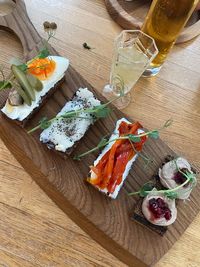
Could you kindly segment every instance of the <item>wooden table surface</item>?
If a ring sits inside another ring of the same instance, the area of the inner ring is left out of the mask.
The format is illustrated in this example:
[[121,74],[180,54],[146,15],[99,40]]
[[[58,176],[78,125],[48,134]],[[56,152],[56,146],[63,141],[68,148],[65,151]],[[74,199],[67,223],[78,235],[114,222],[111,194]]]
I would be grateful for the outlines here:
[[[69,266],[112,266],[121,267],[126,266],[89,237],[58,208],[33,181],[13,157],[0,140],[0,266],[6,267]],[[133,99],[131,104],[124,112],[141,121],[146,127],[151,128],[157,127],[170,117],[174,119],[173,126],[162,133],[162,138],[177,152],[185,156],[194,163],[199,164],[200,139],[199,137],[200,127],[200,37],[193,41],[183,45],[176,46],[158,76],[150,79],[141,79],[132,92]],[[111,57],[114,37],[122,30],[109,17],[104,6],[104,0],[26,0],[28,13],[37,30],[43,36],[42,26],[43,20],[56,21],[58,25],[56,37],[52,43],[61,55],[68,57],[75,68],[99,91],[108,80],[111,62]],[[155,267],[200,267],[200,214],[172,249],[157,263]],[[16,37],[9,33],[0,31],[0,63],[4,64],[8,73],[9,59],[13,57],[22,57],[22,47]],[[83,41],[96,48],[91,51],[83,50],[82,45]]]

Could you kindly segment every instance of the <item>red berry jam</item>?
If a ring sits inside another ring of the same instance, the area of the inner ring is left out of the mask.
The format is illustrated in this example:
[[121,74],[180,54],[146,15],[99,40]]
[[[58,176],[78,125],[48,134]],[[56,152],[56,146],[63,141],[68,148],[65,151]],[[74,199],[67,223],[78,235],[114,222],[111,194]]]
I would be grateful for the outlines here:
[[152,213],[154,217],[154,218],[159,219],[164,217],[166,220],[170,220],[172,216],[171,213],[171,212],[169,208],[167,202],[166,204],[162,198],[153,198],[149,200],[149,209]]
[[[177,184],[181,185],[182,184],[186,181],[187,178],[185,177],[183,173],[189,172],[188,171],[188,169],[187,168],[184,168],[180,169],[180,171],[176,172],[173,178]],[[187,184],[184,186],[186,187],[189,185]]]

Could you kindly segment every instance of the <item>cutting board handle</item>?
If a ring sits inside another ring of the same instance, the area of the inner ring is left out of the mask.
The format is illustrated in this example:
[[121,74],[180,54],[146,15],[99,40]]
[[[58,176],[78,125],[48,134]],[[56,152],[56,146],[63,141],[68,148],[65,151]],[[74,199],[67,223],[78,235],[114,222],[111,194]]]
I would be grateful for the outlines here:
[[11,13],[8,14],[4,16],[0,16],[0,29],[7,30],[12,32],[18,37],[21,42],[24,51],[24,55],[25,59],[29,53],[29,57],[31,52],[34,48],[38,49],[41,44],[42,40],[42,39],[36,30],[29,18],[27,12],[24,1],[22,0],[15,0],[15,6]]

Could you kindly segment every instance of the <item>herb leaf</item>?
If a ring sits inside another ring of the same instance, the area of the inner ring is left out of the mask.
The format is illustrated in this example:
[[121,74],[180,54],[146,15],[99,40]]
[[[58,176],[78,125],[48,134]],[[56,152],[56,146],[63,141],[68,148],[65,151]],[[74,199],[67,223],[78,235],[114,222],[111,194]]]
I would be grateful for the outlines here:
[[172,199],[176,199],[178,196],[177,192],[172,192],[174,191],[171,192],[166,190],[166,192],[164,192],[164,195],[169,198]]
[[131,134],[127,135],[130,141],[135,142],[133,143],[137,143],[141,141],[141,137],[140,137],[136,135]]
[[19,67],[21,71],[22,70],[24,73],[26,71],[28,67],[27,64],[23,63],[25,64],[18,65],[18,69]]
[[144,184],[140,190],[139,193],[140,196],[143,197],[147,196],[149,191],[152,191],[153,187],[154,189],[154,184],[151,182],[147,182],[149,183]]
[[104,118],[108,116],[108,114],[109,116],[112,110],[108,107],[107,107],[104,105],[100,105],[96,107],[95,110],[95,117],[98,118]]
[[6,89],[10,89],[12,86],[11,82],[7,81],[0,81],[0,90]]
[[42,49],[39,53],[37,57],[42,59],[43,58],[47,58],[45,57],[49,56],[49,54],[50,54],[48,49],[47,48],[43,48],[45,49]]
[[47,117],[43,117],[39,122],[40,124],[40,128],[43,129],[47,129],[51,124],[51,123],[48,119]]
[[149,132],[149,137],[153,138],[154,139],[158,139],[159,135],[159,134],[158,130],[153,130],[155,131]]

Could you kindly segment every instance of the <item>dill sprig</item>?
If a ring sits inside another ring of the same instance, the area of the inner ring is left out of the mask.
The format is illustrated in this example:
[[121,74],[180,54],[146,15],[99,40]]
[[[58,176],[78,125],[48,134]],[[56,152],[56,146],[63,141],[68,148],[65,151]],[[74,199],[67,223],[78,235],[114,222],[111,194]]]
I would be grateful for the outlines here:
[[[98,150],[104,147],[110,143],[114,142],[118,140],[129,140],[131,144],[133,144],[133,148],[135,151],[134,145],[133,143],[137,143],[141,141],[141,138],[146,136],[156,139],[159,137],[159,131],[160,131],[168,127],[172,124],[172,119],[168,119],[161,128],[155,130],[149,131],[140,134],[134,135],[136,134],[129,134],[115,138],[111,140],[107,140],[104,136],[100,141],[99,144],[95,147],[94,148],[74,157],[75,160],[79,160],[85,156]],[[146,158],[145,158],[146,160],[148,159]],[[136,152],[138,153],[137,150]]]
[[186,185],[190,183],[192,186],[193,187],[188,190],[191,190],[195,185],[196,187],[196,175],[188,170],[185,172],[184,172],[178,167],[177,163],[177,159],[174,159],[174,163],[176,164],[177,171],[184,175],[184,176],[186,179],[182,184],[177,186],[177,187],[170,189],[157,190],[152,191],[154,188],[155,184],[151,181],[144,184],[139,191],[133,192],[128,194],[129,196],[133,196],[138,195],[142,197],[146,197],[149,194],[153,192],[154,194],[158,194],[162,193],[163,194],[167,197],[171,199],[175,199],[178,197],[178,193],[177,191],[181,189]]

